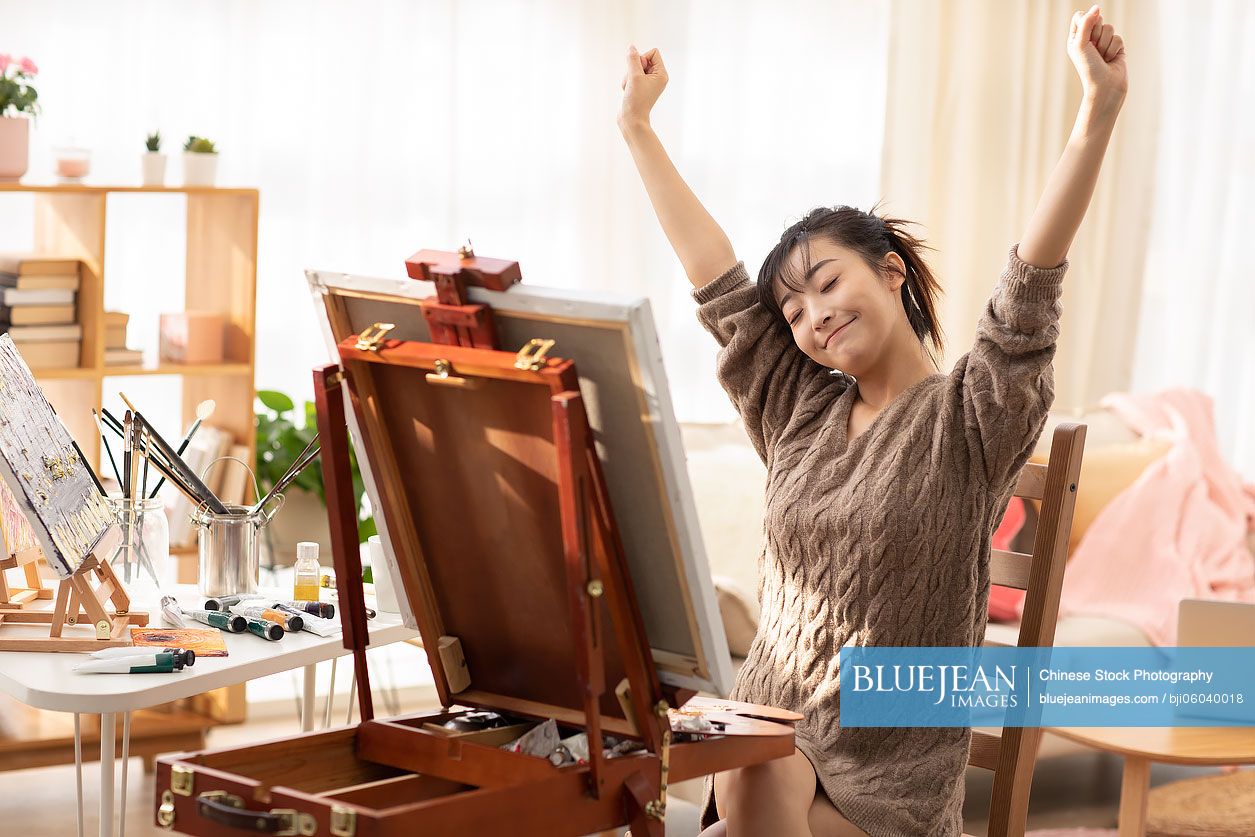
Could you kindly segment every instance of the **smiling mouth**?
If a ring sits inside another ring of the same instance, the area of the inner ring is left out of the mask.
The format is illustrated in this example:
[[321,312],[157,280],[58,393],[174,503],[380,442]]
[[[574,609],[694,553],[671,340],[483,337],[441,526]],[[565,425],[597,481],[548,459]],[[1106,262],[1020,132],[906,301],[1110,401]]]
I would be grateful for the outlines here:
[[851,319],[831,333],[823,345],[823,349],[827,349],[836,336],[840,333],[857,319],[857,317],[852,317]]

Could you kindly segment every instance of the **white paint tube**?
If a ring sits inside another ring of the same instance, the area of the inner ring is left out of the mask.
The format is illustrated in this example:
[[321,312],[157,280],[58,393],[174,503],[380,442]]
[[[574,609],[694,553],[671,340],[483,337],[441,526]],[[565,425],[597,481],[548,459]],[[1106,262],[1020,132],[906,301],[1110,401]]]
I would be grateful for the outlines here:
[[323,637],[333,636],[342,630],[341,622],[334,619],[326,619],[306,613],[302,613],[296,609],[285,604],[275,603],[274,607],[278,610],[301,616],[303,620],[303,630],[313,633],[318,636]]
[[162,597],[160,603],[163,617],[169,627],[185,627],[186,623],[183,617],[184,615],[176,599],[172,596],[167,595]]
[[195,658],[194,651],[188,651],[162,652],[110,659],[93,659],[76,666],[73,670],[79,673],[169,673],[182,670],[185,666],[193,663]]
[[172,652],[182,650],[174,647],[160,648],[129,645],[102,649],[90,653],[90,657],[94,659],[112,659],[143,655],[152,653]]

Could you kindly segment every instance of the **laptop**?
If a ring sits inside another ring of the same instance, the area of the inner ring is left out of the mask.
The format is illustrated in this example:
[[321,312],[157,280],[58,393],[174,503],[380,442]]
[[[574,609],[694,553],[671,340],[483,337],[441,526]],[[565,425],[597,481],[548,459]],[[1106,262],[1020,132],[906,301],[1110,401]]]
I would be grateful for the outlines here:
[[[1178,608],[1178,647],[1255,647],[1255,604],[1239,602],[1195,599],[1182,599]],[[1255,700],[1242,704],[1183,704],[1174,708],[1177,715],[1233,721],[1237,725],[1255,725]]]

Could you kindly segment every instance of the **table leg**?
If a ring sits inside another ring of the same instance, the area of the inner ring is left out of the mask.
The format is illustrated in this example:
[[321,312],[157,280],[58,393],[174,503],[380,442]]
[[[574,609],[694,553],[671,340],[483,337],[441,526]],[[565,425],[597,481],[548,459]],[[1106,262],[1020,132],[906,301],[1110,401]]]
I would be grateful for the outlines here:
[[121,837],[125,837],[126,807],[127,802],[130,732],[131,712],[124,713],[123,722],[121,790],[119,805],[119,825],[118,832]]
[[328,729],[331,727],[337,665],[338,657],[333,657],[331,661],[330,685],[326,701],[323,725],[323,729]]
[[100,717],[100,772],[99,805],[99,837],[113,837],[114,795],[115,713],[102,713]]
[[1143,837],[1145,831],[1149,785],[1149,776],[1151,762],[1147,759],[1130,756],[1125,756],[1125,760],[1121,790],[1118,827],[1119,837]]
[[77,837],[84,837],[84,807],[83,800],[82,767],[83,762],[82,755],[81,719],[80,713],[74,713],[76,782],[77,798]]
[[301,726],[302,732],[309,732],[313,730],[314,724],[316,676],[317,664],[310,664],[304,667],[304,680],[303,697],[301,711]]

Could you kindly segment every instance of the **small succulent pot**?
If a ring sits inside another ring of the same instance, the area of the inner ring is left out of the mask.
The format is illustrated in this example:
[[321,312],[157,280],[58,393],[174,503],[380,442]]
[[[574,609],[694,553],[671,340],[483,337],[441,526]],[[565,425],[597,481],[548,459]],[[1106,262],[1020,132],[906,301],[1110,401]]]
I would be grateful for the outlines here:
[[185,151],[183,155],[183,182],[185,186],[213,186],[216,179],[216,170],[218,159],[218,153],[193,152]]
[[163,186],[165,181],[165,174],[167,162],[167,156],[159,152],[147,152],[141,156],[142,170],[142,185],[147,186]]

